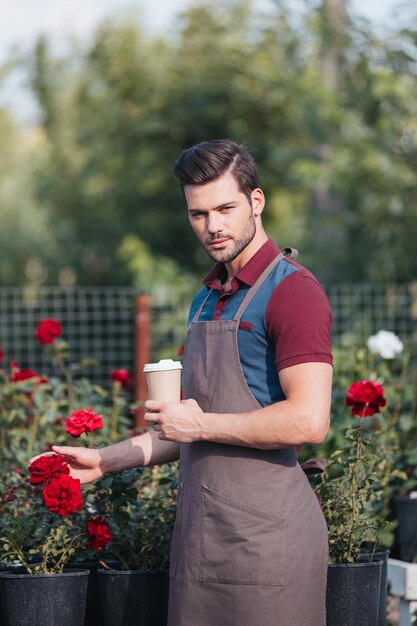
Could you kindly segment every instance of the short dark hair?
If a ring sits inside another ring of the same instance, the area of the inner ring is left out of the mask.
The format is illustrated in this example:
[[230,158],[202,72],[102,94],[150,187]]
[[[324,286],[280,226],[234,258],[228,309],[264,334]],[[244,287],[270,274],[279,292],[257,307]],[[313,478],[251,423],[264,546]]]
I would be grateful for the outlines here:
[[179,182],[182,190],[188,185],[202,185],[217,179],[230,170],[237,182],[241,192],[245,194],[250,202],[251,191],[259,187],[259,180],[254,159],[245,146],[237,144],[233,141],[224,139],[201,142],[183,151],[173,166],[173,173]]

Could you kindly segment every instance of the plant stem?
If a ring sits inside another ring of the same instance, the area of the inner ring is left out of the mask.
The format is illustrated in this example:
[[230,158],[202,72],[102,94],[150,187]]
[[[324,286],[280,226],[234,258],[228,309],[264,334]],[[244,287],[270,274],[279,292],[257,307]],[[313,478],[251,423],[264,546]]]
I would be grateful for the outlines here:
[[119,559],[123,566],[126,570],[130,569],[128,564],[118,552],[115,552],[115,556]]
[[392,423],[396,423],[398,419],[401,407],[401,396],[402,390],[404,386],[405,381],[411,354],[407,353],[404,359],[399,383],[398,388],[398,392],[393,413]]
[[349,538],[348,546],[347,561],[350,562],[351,556],[353,539],[354,531],[356,520],[356,488],[355,482],[354,475],[355,477],[354,468],[354,463],[349,463],[349,471],[351,482],[350,496],[351,502],[351,518]]
[[40,416],[37,412],[33,414],[33,418],[31,432],[31,439],[28,444],[28,456],[30,457],[32,454],[33,446],[36,439],[36,438],[40,423]]
[[[74,542],[84,535],[84,533],[81,533],[72,538],[68,546],[62,551],[61,555],[58,560],[55,564],[55,566],[58,570],[58,573],[61,573],[63,568],[69,557],[67,556],[71,549],[72,549]],[[61,563],[63,560],[64,559],[62,566],[61,567]]]
[[118,437],[118,426],[119,410],[117,406],[117,402],[121,385],[117,381],[113,384],[112,393],[112,403],[111,426],[111,440],[116,441]]
[[59,348],[56,343],[54,343],[55,355],[57,363],[63,374],[66,380],[69,404],[69,411],[71,412],[72,408],[74,405],[76,398],[73,386],[73,381],[71,373],[66,366],[63,358]]

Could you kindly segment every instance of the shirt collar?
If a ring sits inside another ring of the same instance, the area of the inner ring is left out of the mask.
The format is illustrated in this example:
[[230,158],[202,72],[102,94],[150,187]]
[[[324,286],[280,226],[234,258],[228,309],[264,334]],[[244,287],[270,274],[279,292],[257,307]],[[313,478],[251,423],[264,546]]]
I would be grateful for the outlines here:
[[[252,287],[263,271],[280,252],[273,240],[269,238],[236,275],[235,278],[240,282]],[[208,288],[221,289],[221,284],[224,283],[227,277],[227,271],[223,263],[216,263],[204,279],[203,282]]]

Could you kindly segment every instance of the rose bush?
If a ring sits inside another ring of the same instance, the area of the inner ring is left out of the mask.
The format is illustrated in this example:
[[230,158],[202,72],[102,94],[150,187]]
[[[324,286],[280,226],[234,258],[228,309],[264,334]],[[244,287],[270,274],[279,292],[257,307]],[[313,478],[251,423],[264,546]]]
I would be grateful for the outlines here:
[[68,364],[69,346],[61,337],[61,326],[50,324],[51,320],[43,320],[36,331],[36,336],[58,368],[61,375],[47,378],[12,361],[8,367],[0,369],[0,468],[2,475],[0,486],[0,561],[18,562],[30,573],[60,572],[70,557],[82,561],[96,555],[107,568],[106,562],[116,559],[120,562],[143,567],[166,563],[175,509],[176,464],[165,468],[136,469],[108,475],[93,485],[80,486],[79,481],[71,477],[67,459],[62,455],[41,456],[30,464],[28,477],[26,469],[31,457],[49,450],[52,444],[71,444],[73,436],[85,445],[94,445],[89,437],[93,434],[95,447],[126,438],[131,432],[131,410],[125,392],[133,378],[126,369],[113,370],[108,374],[113,383],[109,391],[93,385],[80,375],[84,367],[91,364],[90,359],[74,364]]
[[100,555],[100,561],[104,567],[116,569],[157,570],[168,568],[170,545],[176,511],[176,494],[178,486],[178,466],[176,462],[159,467],[131,469],[121,473],[108,475],[97,481],[90,496],[92,505],[101,520],[106,520],[112,539]]
[[364,421],[367,416],[374,416],[380,406],[386,405],[382,386],[369,384],[370,380],[351,384],[345,401],[348,406],[353,406],[352,413],[356,418],[350,420],[346,429],[344,443],[331,454],[324,472],[320,477],[317,490],[329,531],[329,555],[332,563],[356,562],[362,550],[362,544],[366,542],[377,545],[387,524],[386,520],[380,515],[386,474],[393,471],[391,464],[379,456],[377,442],[377,432],[383,427],[381,423],[374,422],[366,425]]
[[[393,358],[388,359],[369,349],[367,341],[363,344],[353,341],[351,336],[334,347],[334,373],[330,430],[324,442],[318,446],[303,446],[300,456],[300,461],[316,456],[331,459],[326,476],[336,476],[342,471],[334,460],[334,453],[341,450],[346,452],[352,442],[347,437],[347,430],[355,432],[361,427],[365,441],[364,450],[371,455],[368,480],[375,485],[372,494],[372,515],[381,525],[381,543],[388,547],[393,545],[395,524],[392,518],[392,496],[400,491],[404,493],[417,488],[417,391],[415,370],[409,367],[410,355],[406,348]],[[327,494],[336,508],[341,501],[336,490],[334,496]],[[350,407],[350,417],[346,416],[346,407]]]
[[[76,432],[77,427],[84,431],[80,417],[72,415],[78,411],[87,411],[85,423],[88,430],[92,423],[100,424],[99,420],[89,417],[90,412],[101,417],[104,425],[95,433],[95,445],[99,446],[112,441],[116,441],[126,437],[131,429],[131,409],[128,398],[121,385],[115,382],[109,390],[91,384],[89,380],[82,376],[83,370],[93,364],[90,358],[77,363],[69,363],[69,346],[60,336],[44,348],[57,369],[57,374],[48,378],[37,372],[19,365],[14,361],[0,369],[0,465],[8,461],[19,463],[21,467],[26,467],[31,457],[50,449],[52,443],[61,444],[68,444],[70,435],[61,426],[72,416],[72,434]],[[54,328],[48,323],[52,320],[43,320],[49,324],[39,323],[37,334],[40,328],[46,337],[48,327],[51,335]]]
[[[28,468],[29,476],[26,484],[21,484],[19,489],[14,487],[3,501],[0,526],[0,555],[3,561],[17,561],[30,573],[60,573],[67,562],[85,543],[88,547],[89,534],[86,525],[88,521],[88,513],[83,501],[80,480],[71,476],[67,456],[54,454],[35,458]],[[21,470],[15,471],[20,478],[25,476]],[[39,560],[35,565],[31,565],[30,559]],[[29,502],[30,508],[26,508]]]

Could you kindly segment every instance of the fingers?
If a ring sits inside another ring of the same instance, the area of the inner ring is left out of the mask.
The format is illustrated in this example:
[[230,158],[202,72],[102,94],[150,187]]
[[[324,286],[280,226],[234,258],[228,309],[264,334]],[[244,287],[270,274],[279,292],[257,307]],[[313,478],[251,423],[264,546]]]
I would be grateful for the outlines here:
[[59,454],[71,454],[75,453],[81,449],[82,449],[82,446],[69,446],[53,445],[52,448],[53,451],[58,453]]
[[72,457],[76,456],[82,448],[78,447],[63,446],[59,446],[53,445],[52,447],[53,453],[59,454]]
[[146,400],[144,404],[145,408],[149,411],[153,411],[157,412],[161,410],[162,406],[164,403],[160,401],[152,400]]
[[155,412],[154,413],[150,412],[151,413],[145,413],[144,416],[145,421],[151,423],[156,423],[157,419],[159,414]]
[[46,456],[52,456],[56,453],[52,452],[47,452],[40,454],[33,457],[29,460],[29,465],[33,463],[36,460],[41,457]]

